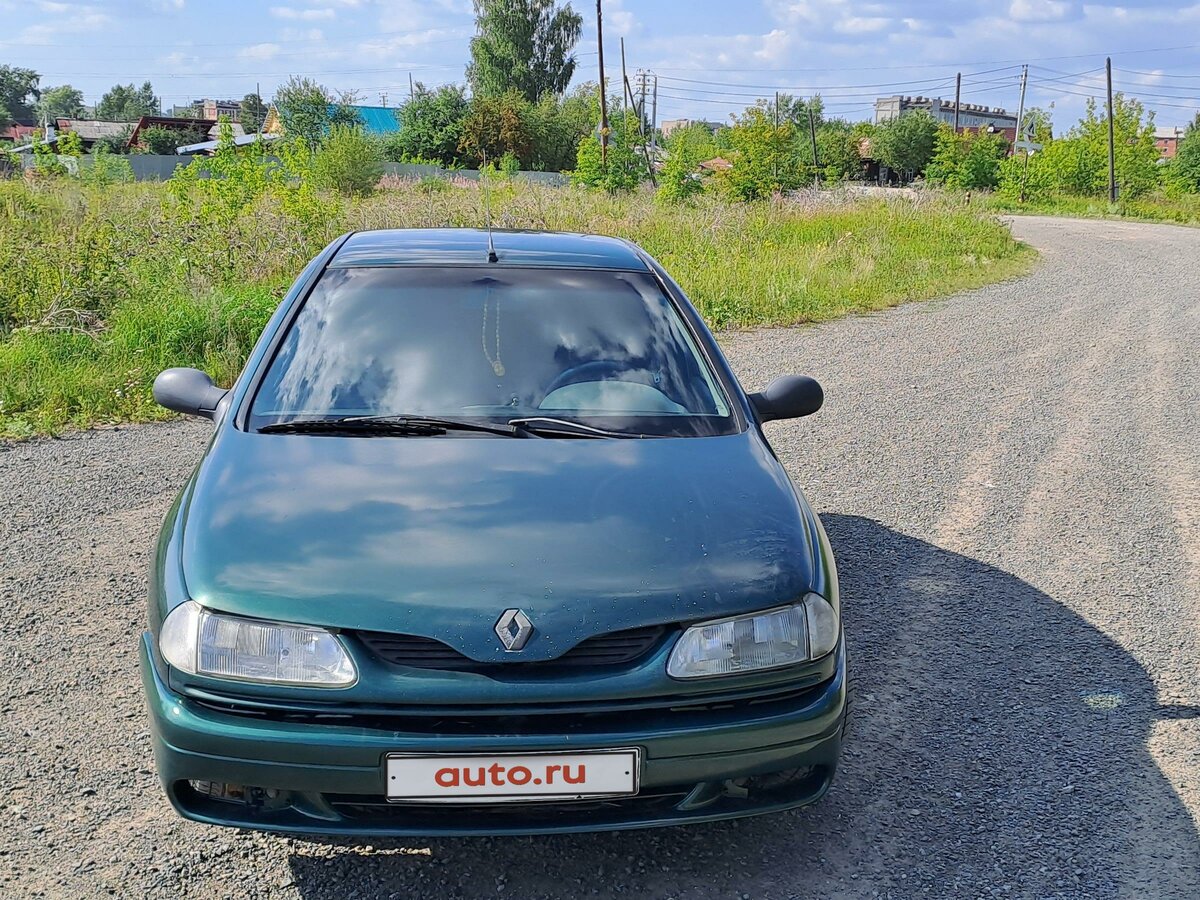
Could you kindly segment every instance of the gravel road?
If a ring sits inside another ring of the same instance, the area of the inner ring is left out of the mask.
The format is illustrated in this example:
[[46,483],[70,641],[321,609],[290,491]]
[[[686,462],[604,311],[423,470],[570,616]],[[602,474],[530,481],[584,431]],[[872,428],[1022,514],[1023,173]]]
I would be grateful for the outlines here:
[[813,373],[827,387],[827,408],[812,420],[770,426],[778,451],[825,521],[838,555],[857,698],[845,762],[830,796],[812,809],[737,823],[613,835],[342,844],[280,838],[193,825],[174,817],[156,784],[136,667],[149,550],[162,516],[207,439],[205,424],[185,423],[108,430],[0,448],[0,895],[6,897],[279,898],[474,897],[1197,897],[1200,874],[1200,231],[1152,225],[1021,218],[1013,229],[1044,253],[1031,277],[949,299],[808,328],[726,334],[722,343],[750,389],[787,370]]

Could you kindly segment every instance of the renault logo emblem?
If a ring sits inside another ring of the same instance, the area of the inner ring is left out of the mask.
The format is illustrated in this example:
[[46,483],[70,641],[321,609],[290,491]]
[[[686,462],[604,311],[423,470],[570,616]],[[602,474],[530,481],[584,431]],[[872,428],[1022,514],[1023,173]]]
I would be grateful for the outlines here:
[[495,624],[494,630],[507,651],[514,652],[523,649],[534,630],[532,623],[526,614],[521,609],[507,609]]

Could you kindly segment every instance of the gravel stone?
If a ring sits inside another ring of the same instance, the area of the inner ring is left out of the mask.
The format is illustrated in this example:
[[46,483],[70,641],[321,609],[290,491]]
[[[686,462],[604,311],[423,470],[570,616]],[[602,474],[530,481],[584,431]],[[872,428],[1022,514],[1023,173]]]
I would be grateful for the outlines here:
[[136,662],[150,553],[162,516],[208,440],[205,422],[116,428],[0,448],[0,897],[277,898],[658,897],[854,897],[1191,898],[1200,883],[1200,252],[1200,231],[1152,224],[1016,219],[1013,230],[1044,253],[1032,276],[963,295],[811,327],[725,333],[721,342],[748,389],[759,389],[776,373],[814,374],[826,388],[826,408],[812,419],[768,425],[775,449],[822,517],[838,556],[854,692],[850,737],[836,785],[824,802],[803,811],[744,821],[643,832],[541,838],[319,841],[225,830],[184,822],[170,810],[155,778]]

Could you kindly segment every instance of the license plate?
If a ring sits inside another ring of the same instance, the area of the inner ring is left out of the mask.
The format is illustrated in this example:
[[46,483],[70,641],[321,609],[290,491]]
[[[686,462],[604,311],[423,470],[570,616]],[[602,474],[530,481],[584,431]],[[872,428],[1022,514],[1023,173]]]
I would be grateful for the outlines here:
[[476,754],[448,756],[387,755],[385,767],[388,800],[396,802],[447,803],[513,802],[631,796],[637,794],[640,774],[640,750],[633,748],[565,753],[497,754]]

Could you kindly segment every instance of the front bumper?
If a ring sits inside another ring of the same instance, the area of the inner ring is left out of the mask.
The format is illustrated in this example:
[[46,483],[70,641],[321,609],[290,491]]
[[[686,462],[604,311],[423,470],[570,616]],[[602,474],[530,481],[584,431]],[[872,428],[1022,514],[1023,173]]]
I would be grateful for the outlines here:
[[[739,817],[794,808],[818,800],[831,784],[840,751],[846,706],[845,648],[839,645],[834,676],[816,687],[761,703],[749,702],[637,718],[602,716],[558,733],[544,728],[504,732],[503,714],[489,720],[493,727],[454,733],[455,728],[406,728],[406,719],[346,722],[249,715],[183,697],[163,682],[152,661],[148,634],[141,647],[142,678],[151,715],[157,769],[171,803],[183,817],[207,823],[282,832],[411,836],[556,833],[652,827]],[[390,804],[385,800],[384,755],[393,752],[447,754],[623,748],[642,747],[641,791],[637,797],[616,800],[467,805]],[[194,789],[189,782],[241,785],[247,788],[240,800],[217,799]]]

